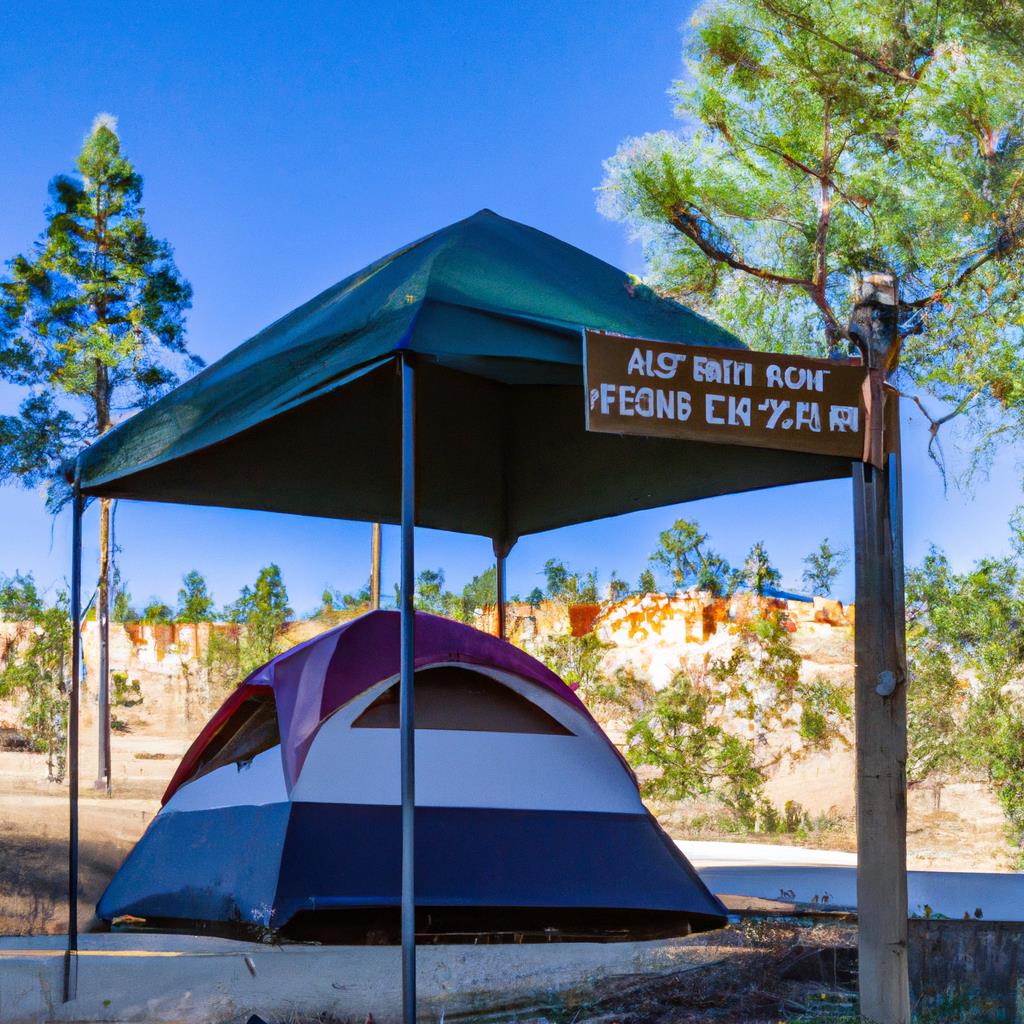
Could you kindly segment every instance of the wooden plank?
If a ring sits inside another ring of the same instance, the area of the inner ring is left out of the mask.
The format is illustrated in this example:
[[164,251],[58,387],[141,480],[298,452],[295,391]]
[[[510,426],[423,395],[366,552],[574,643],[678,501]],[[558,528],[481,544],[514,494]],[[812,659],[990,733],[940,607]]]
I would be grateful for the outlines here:
[[906,677],[903,616],[902,519],[899,486],[899,452],[890,456],[885,471],[860,462],[853,465],[856,581],[855,682],[858,860],[857,882],[860,1009],[863,1019],[878,1024],[910,1024],[910,1005],[908,976],[906,846]]
[[586,330],[584,344],[586,426],[588,431],[663,437],[861,458],[864,452],[866,416],[864,384],[868,374],[863,365],[772,353],[651,341]]

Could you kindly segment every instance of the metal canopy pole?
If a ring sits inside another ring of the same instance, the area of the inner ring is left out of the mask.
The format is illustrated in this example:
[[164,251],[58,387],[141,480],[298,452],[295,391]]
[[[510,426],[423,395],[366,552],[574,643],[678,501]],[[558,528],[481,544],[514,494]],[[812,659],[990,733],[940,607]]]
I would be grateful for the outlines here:
[[493,549],[496,559],[496,606],[497,616],[496,635],[502,639],[506,639],[507,635],[506,592],[506,561],[511,545],[495,540],[493,544]]
[[70,607],[71,631],[71,684],[70,688],[67,737],[67,754],[69,789],[68,892],[68,929],[63,978],[63,1001],[68,1002],[75,997],[78,941],[79,838],[78,792],[79,788],[79,704],[81,648],[81,586],[83,502],[76,478],[72,503],[72,551]]
[[415,635],[414,602],[415,443],[415,406],[414,369],[410,356],[403,352],[401,360],[402,424],[400,631],[401,635],[400,668],[401,821],[402,827],[401,914],[403,1017],[405,1024],[416,1024],[415,870],[414,822],[415,814],[415,746],[414,701]]
[[505,555],[498,555],[496,561],[496,598],[497,622],[496,635],[502,639],[506,639],[506,559]]

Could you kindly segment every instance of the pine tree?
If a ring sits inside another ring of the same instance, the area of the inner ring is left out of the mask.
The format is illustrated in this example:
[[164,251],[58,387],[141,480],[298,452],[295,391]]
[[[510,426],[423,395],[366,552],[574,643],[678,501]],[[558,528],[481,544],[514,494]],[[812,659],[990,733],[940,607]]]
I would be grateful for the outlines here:
[[[193,371],[203,364],[185,346],[184,312],[190,307],[191,287],[177,272],[169,245],[155,238],[146,226],[142,204],[142,179],[122,153],[115,119],[104,114],[97,117],[77,159],[77,176],[60,175],[51,182],[47,227],[31,254],[16,256],[9,264],[11,274],[0,282],[0,379],[29,391],[16,416],[0,416],[0,484],[17,480],[28,488],[50,481],[48,503],[53,511],[61,507],[67,491],[52,483],[58,465],[109,430],[120,416],[147,405],[178,381],[178,370]],[[102,621],[109,616],[110,574],[110,502],[100,500],[100,557],[97,611]]]
[[1024,312],[1024,56],[1020,4],[927,0],[726,0],[699,6],[687,41],[688,75],[672,89],[682,128],[626,140],[606,165],[602,209],[646,237],[654,282],[728,327],[758,349],[839,353],[865,343],[852,288],[864,273],[895,276],[899,339],[886,368],[898,359],[906,377],[949,405],[948,415],[931,417],[933,426],[968,410],[978,421],[972,435],[981,462],[1013,434],[1024,437],[1024,358],[1020,344]]
[[648,567],[641,571],[638,581],[637,590],[640,594],[657,593],[657,582],[653,570]]
[[680,589],[691,586],[718,595],[731,591],[736,583],[735,574],[725,559],[707,547],[708,535],[702,532],[698,522],[679,519],[667,530],[659,532],[659,546],[650,557],[651,564],[663,570],[667,575],[673,588]]
[[751,548],[746,558],[742,572],[742,578],[751,591],[760,596],[764,596],[767,590],[778,585],[781,579],[781,574],[772,563],[763,542],[757,541]]
[[240,655],[242,675],[247,674],[281,652],[280,634],[292,610],[288,604],[288,595],[279,567],[274,563],[260,570],[254,587],[244,586],[239,598],[228,611],[228,617],[231,621],[244,625]]
[[214,601],[209,592],[207,581],[197,570],[193,570],[184,575],[182,588],[178,592],[179,609],[177,617],[177,622],[194,624],[211,620],[214,606]]
[[802,560],[806,567],[802,574],[803,584],[808,587],[813,595],[830,597],[837,579],[849,561],[849,553],[844,549],[836,549],[832,548],[827,537],[822,540],[818,548]]

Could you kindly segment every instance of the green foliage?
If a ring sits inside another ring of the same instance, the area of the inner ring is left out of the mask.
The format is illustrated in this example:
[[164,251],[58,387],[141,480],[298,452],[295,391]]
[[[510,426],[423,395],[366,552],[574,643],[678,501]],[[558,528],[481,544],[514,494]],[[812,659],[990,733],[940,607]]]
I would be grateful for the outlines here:
[[[725,805],[743,827],[771,831],[788,830],[788,817],[780,817],[764,797],[765,772],[772,762],[765,758],[762,740],[773,725],[783,725],[800,706],[800,732],[807,749],[828,749],[835,740],[844,740],[851,712],[848,696],[821,677],[806,685],[800,679],[801,660],[784,625],[776,616],[741,624],[732,656],[710,663],[708,676],[699,680],[684,670],[642,707],[627,737],[627,755],[632,765],[658,768],[659,774],[642,782],[643,794],[656,798],[676,800],[710,796]],[[755,723],[754,734],[739,733],[728,727],[743,720]],[[801,816],[798,827],[809,827]]]
[[[0,481],[17,479],[30,488],[52,479],[58,463],[107,430],[122,413],[147,405],[178,381],[177,365],[190,372],[203,364],[187,351],[184,340],[184,312],[190,306],[191,288],[177,273],[170,247],[149,234],[142,207],[142,179],[122,153],[114,119],[108,115],[98,116],[77,159],[77,176],[59,176],[51,182],[47,227],[32,253],[11,259],[9,276],[0,281],[0,379],[27,390],[18,415],[0,417]],[[51,500],[59,504],[62,495],[51,493]]]
[[698,522],[680,519],[673,526],[659,534],[659,546],[650,557],[651,564],[660,569],[667,575],[672,589],[685,589],[691,587],[719,596],[731,593],[739,580],[726,560],[707,547],[708,535],[702,532]]
[[982,559],[968,573],[956,574],[943,554],[933,548],[920,566],[907,575],[908,632],[908,776],[914,781],[936,771],[961,771],[966,767],[981,773],[990,781],[1003,805],[1011,841],[1024,850],[1024,724],[1019,690],[1008,682],[1021,679],[1024,666],[1024,574],[1015,559]]
[[818,548],[803,559],[805,568],[802,574],[803,583],[813,595],[824,596],[831,596],[836,580],[849,562],[849,552],[845,549],[833,549],[826,536],[821,542]]
[[538,608],[545,598],[544,592],[540,588],[536,587],[527,595],[526,601],[532,608]]
[[321,606],[316,614],[323,615],[329,615],[337,611],[350,611],[368,608],[371,600],[370,583],[368,579],[365,584],[357,591],[346,593],[330,588],[324,588],[321,599]]
[[840,687],[820,674],[809,684],[799,684],[798,695],[801,707],[799,734],[808,748],[815,750],[828,750],[835,741],[846,742],[846,733],[852,718],[853,710],[849,695]]
[[652,706],[630,728],[627,734],[626,756],[632,765],[658,768],[661,772],[642,781],[641,788],[644,796],[678,801],[696,797],[713,797],[730,809],[741,821],[752,826],[763,797],[764,776],[756,763],[752,745],[725,730],[722,725],[724,699],[716,690],[697,684],[686,672],[679,672],[667,686],[655,695]]
[[216,628],[211,630],[209,637],[205,660],[205,668],[210,689],[214,695],[225,693],[238,685],[247,673],[242,671],[240,633],[236,627],[225,631]]
[[656,593],[658,588],[656,579],[653,570],[649,568],[645,568],[640,574],[637,586],[637,592],[641,594]]
[[495,606],[497,599],[497,570],[496,565],[492,565],[482,573],[474,576],[464,587],[460,599],[459,617],[464,621],[471,622],[477,609],[487,606]]
[[206,578],[196,570],[192,570],[184,575],[182,588],[178,592],[178,607],[177,622],[195,624],[209,621],[213,618],[214,602],[209,592]]
[[145,606],[141,614],[141,621],[147,625],[168,624],[173,623],[174,617],[174,611],[166,604],[156,598],[152,598],[149,603]]
[[585,573],[572,569],[561,559],[550,558],[545,562],[543,572],[546,584],[546,595],[549,599],[559,601],[568,605],[599,603],[600,597],[598,591],[599,582],[597,570]]
[[111,616],[113,621],[122,623],[136,621],[141,617],[132,604],[132,595],[122,586],[115,586]]
[[725,688],[732,713],[741,715],[754,723],[763,734],[772,724],[781,724],[785,713],[803,694],[800,677],[801,659],[781,618],[776,614],[739,623],[737,644],[729,658],[713,660],[709,666],[710,674]]
[[604,643],[593,631],[577,637],[569,633],[551,635],[538,653],[539,658],[568,685],[576,689],[580,697],[585,701],[590,697],[599,695],[604,682],[601,664],[604,655],[611,645]]
[[[229,620],[242,626],[239,656],[239,671],[243,677],[281,652],[280,634],[292,611],[288,604],[288,595],[278,566],[272,563],[260,571],[253,587],[245,586],[236,602],[228,610]],[[223,656],[226,652],[221,651],[218,656]]]
[[61,594],[53,606],[43,607],[31,576],[16,576],[17,583],[5,580],[0,592],[23,610],[34,604],[32,619],[34,624],[24,647],[9,652],[8,659],[0,668],[0,698],[15,699],[19,704],[21,726],[28,735],[35,749],[46,753],[50,781],[61,782],[65,776],[68,703],[66,692],[71,668],[71,627],[66,595]]
[[751,591],[760,596],[764,596],[767,591],[777,586],[781,579],[781,573],[771,562],[767,551],[762,541],[758,541],[753,544],[746,558],[740,574],[741,580]]
[[451,607],[451,593],[444,590],[445,582],[445,574],[443,569],[434,570],[427,568],[418,574],[415,581],[415,607],[419,610],[443,616]]
[[850,328],[851,284],[859,272],[892,272],[900,284],[899,330],[904,371],[917,385],[977,420],[971,436],[981,457],[1024,429],[1024,260],[1024,106],[1024,53],[1019,6],[938,0],[727,0],[699,7],[686,45],[687,73],[673,88],[681,129],[627,140],[607,163],[601,203],[604,213],[629,225],[645,238],[654,281],[760,348],[821,354],[855,337]]
[[0,575],[0,621],[15,622],[37,622],[43,613],[43,602],[31,573],[25,575],[17,571],[11,577]]
[[626,597],[630,592],[630,587],[628,582],[618,577],[613,570],[608,586],[608,592],[611,601],[619,601]]
[[115,706],[132,707],[142,703],[144,698],[141,692],[141,685],[138,679],[129,680],[127,674],[122,672],[111,672],[112,691],[111,704]]

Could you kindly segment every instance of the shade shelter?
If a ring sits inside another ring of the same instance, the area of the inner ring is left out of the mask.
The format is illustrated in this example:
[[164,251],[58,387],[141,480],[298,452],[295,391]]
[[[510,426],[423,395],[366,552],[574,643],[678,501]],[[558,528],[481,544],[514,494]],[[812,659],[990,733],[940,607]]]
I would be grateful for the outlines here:
[[403,981],[408,1021],[416,1006],[413,894],[413,526],[419,525],[491,537],[498,561],[499,607],[503,604],[504,559],[518,537],[566,525],[702,497],[849,475],[849,458],[668,439],[586,432],[581,333],[586,329],[677,343],[743,349],[739,340],[679,304],[657,296],[621,271],[553,237],[485,210],[411,244],[349,277],[284,317],[83,452],[74,469],[76,518],[86,497],[97,496],[256,509],[401,524],[403,868]]

